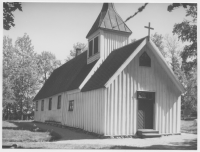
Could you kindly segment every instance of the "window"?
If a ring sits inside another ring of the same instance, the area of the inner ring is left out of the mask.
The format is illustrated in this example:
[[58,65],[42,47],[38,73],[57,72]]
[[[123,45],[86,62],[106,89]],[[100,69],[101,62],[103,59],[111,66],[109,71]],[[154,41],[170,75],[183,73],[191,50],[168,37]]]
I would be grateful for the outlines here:
[[93,53],[92,54],[93,50],[93,40],[89,42],[89,57],[91,57]]
[[145,51],[139,58],[139,66],[142,66],[151,67],[151,60],[147,53]]
[[52,106],[52,98],[49,98],[49,110],[51,110]]
[[98,53],[98,38],[97,36],[94,40],[94,54]]
[[89,57],[90,57],[99,52],[99,40],[98,35],[97,37],[90,41],[89,44]]
[[155,92],[149,92],[141,91],[137,91],[137,98],[140,99],[153,100],[155,100]]
[[61,95],[58,96],[57,109],[59,109],[61,108]]
[[38,111],[38,101],[36,101],[36,111]]
[[41,105],[41,111],[44,111],[44,100],[42,100]]
[[69,107],[68,111],[73,111],[74,107],[74,100],[70,100],[72,101],[69,101]]

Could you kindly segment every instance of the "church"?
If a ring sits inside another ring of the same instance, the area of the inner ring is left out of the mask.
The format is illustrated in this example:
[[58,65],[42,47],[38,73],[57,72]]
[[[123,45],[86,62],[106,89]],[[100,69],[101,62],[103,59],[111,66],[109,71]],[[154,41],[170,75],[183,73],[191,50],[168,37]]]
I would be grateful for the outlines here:
[[93,132],[105,136],[133,136],[137,134],[139,130],[156,130],[160,135],[176,134],[180,134],[181,108],[181,95],[184,91],[184,88],[175,75],[167,63],[159,50],[148,36],[131,43],[129,43],[129,36],[133,33],[116,11],[113,3],[104,3],[100,12],[95,22],[86,36],[88,43],[88,50],[82,53],[77,48],[77,56],[53,71],[53,72],[33,100],[35,103],[35,109],[34,120],[39,122],[52,121],[59,122],[63,125],[82,129],[89,132]]

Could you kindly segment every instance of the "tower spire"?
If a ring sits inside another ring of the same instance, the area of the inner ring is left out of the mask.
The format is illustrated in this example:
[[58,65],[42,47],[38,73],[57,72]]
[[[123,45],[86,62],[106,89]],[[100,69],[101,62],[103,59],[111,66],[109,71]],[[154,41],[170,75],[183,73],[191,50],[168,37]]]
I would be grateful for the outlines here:
[[128,27],[123,21],[122,19],[117,13],[115,9],[115,7],[113,3],[104,3],[100,13],[86,37],[87,38],[92,34],[98,30],[99,29],[103,29],[115,31],[119,31],[124,33],[131,34],[132,32]]

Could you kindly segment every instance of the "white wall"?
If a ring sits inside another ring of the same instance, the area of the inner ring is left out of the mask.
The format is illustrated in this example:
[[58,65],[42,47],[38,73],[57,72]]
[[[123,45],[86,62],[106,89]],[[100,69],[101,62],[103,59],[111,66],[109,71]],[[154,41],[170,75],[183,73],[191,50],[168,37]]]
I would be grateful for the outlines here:
[[[146,45],[142,50],[131,62],[123,71],[110,85],[106,90],[105,111],[106,118],[105,123],[105,135],[111,136],[114,135],[135,135],[137,131],[137,111],[138,103],[136,95],[138,91],[147,91],[156,92],[154,112],[154,129],[159,130],[159,132],[163,134],[168,133],[180,133],[180,92],[178,92],[175,86],[169,78],[166,73],[160,65],[155,57],[152,53],[150,49],[149,50]],[[144,51],[148,51],[147,52],[151,59],[151,67],[143,67],[139,66],[139,57]]]
[[[103,134],[104,118],[104,90],[106,89],[99,89],[95,90],[86,92],[78,92],[70,94],[65,93],[65,97],[63,102],[62,113],[62,124],[78,128],[81,128],[87,131],[94,132],[99,134]],[[69,106],[69,102],[70,100],[74,100],[74,110],[72,111],[68,111]]]
[[[38,103],[38,111],[35,111],[35,116],[34,120],[37,121],[45,122],[45,120],[48,120],[60,122],[62,121],[62,112],[61,114],[62,109],[63,97],[64,93],[60,93],[62,94],[58,94],[51,97],[47,98],[44,99],[44,111],[41,111],[41,104],[42,100],[39,100]],[[57,109],[58,95],[61,95],[61,109]],[[49,98],[52,98],[52,105],[51,110],[49,110]]]
[[130,35],[126,35],[118,32],[102,31],[100,37],[100,55],[103,60],[105,60],[110,53],[114,50],[121,47],[126,45],[128,44],[129,36]]

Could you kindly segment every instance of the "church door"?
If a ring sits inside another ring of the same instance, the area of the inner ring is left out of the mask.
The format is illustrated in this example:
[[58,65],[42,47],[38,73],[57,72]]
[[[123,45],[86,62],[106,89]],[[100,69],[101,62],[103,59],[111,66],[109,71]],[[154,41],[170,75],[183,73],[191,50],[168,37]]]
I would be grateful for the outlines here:
[[155,93],[153,92],[149,92],[139,91],[137,92],[138,104],[138,129],[153,129],[153,119],[154,107],[155,97]]

